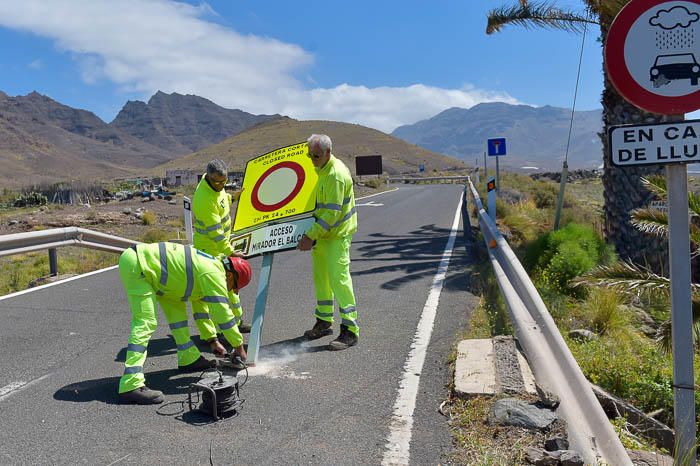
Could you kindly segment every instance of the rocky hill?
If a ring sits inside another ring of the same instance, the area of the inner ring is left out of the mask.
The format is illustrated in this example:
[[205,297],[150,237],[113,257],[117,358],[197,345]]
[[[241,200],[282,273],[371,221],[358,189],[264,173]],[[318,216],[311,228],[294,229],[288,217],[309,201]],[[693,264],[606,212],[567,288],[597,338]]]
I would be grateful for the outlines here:
[[146,103],[139,101],[128,101],[110,125],[123,131],[145,142],[178,155],[187,154],[223,140],[257,124],[280,117],[280,115],[255,115],[236,109],[226,109],[204,98],[193,95],[182,95],[177,93],[167,94],[159,91]]
[[232,170],[243,170],[247,160],[277,148],[306,140],[313,133],[329,134],[333,142],[333,153],[344,161],[353,173],[355,169],[354,156],[382,154],[384,172],[389,174],[410,173],[417,172],[419,164],[424,164],[426,172],[466,167],[464,162],[416,146],[376,130],[359,125],[329,121],[300,121],[284,117],[254,127],[219,143],[169,162],[156,168],[162,174],[168,168],[178,168],[202,170],[210,159],[220,158],[228,162]]
[[[469,109],[453,108],[446,110],[431,118],[412,125],[402,126],[393,131],[392,135],[436,152],[458,157],[472,164],[477,160],[483,160],[486,139],[494,137],[507,137],[508,155],[500,159],[502,166],[511,168],[532,167],[548,170],[559,170],[565,154],[571,114],[570,109],[547,106],[537,107],[499,103],[482,103]],[[601,110],[575,112],[571,142],[568,158],[570,168],[596,168],[602,164],[602,146],[598,133],[603,130]]]

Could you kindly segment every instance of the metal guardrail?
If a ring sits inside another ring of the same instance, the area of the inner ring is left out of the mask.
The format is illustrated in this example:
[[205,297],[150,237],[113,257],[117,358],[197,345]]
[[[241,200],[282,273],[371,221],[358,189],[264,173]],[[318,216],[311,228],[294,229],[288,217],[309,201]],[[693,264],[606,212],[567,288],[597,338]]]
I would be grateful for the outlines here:
[[456,182],[463,181],[461,182],[467,181],[468,177],[467,174],[463,176],[448,176],[426,177],[389,177],[388,180],[389,183],[423,183],[439,181],[449,181]]
[[56,275],[57,271],[56,256],[56,248],[66,246],[76,246],[116,253],[120,253],[130,246],[139,242],[78,227],[68,227],[21,233],[17,233],[0,236],[0,257],[49,249],[50,269],[52,275]]
[[631,461],[577,363],[566,344],[530,278],[494,222],[484,209],[476,189],[469,178],[465,194],[470,191],[478,212],[479,223],[499,287],[506,303],[516,334],[539,385],[556,394],[561,399],[557,412],[567,423],[568,434],[572,448],[581,454],[586,464],[598,464],[602,463],[619,466],[632,466]]

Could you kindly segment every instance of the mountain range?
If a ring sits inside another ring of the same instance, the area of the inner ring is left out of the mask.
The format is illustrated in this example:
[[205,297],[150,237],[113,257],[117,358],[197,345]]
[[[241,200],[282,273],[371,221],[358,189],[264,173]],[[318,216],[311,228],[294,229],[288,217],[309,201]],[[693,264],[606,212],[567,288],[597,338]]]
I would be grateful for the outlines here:
[[[159,91],[146,102],[129,100],[111,123],[106,123],[90,111],[72,108],[35,92],[22,96],[12,97],[0,92],[0,186],[16,187],[62,180],[94,181],[145,175],[163,175],[166,168],[191,168],[200,170],[212,158],[224,158],[232,164],[232,169],[241,169],[247,160],[270,150],[304,140],[312,133],[325,132],[334,139],[334,152],[354,168],[353,156],[383,154],[386,173],[415,172],[420,164],[428,171],[481,163],[486,137],[507,137],[509,154],[499,160],[504,167],[536,166],[548,170],[560,168],[564,153],[571,112],[562,108],[486,103],[468,109],[452,108],[424,121],[398,128],[390,135],[360,125],[328,121],[299,121],[278,115],[254,115],[238,109],[227,109],[195,95],[167,94]],[[600,140],[596,134],[601,130],[600,111],[575,112],[569,159],[570,168],[597,167],[601,160]]]
[[[571,122],[571,110],[549,106],[537,107],[499,103],[482,103],[469,108],[450,108],[429,119],[395,129],[391,135],[436,152],[460,158],[471,164],[482,164],[487,138],[506,137],[507,155],[499,159],[500,165],[514,169],[525,167],[535,167],[546,170],[559,170],[565,157],[569,129]],[[568,162],[570,168],[596,168],[602,164],[602,144],[599,135],[603,127],[601,110],[574,112],[571,140],[569,145]]]

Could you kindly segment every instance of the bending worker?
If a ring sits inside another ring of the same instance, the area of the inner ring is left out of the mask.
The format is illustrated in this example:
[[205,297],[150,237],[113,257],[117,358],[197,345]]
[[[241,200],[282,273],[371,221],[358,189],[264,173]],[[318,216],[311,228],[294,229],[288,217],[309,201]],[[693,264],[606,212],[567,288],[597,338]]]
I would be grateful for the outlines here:
[[350,272],[350,248],[352,236],[357,230],[357,219],[353,188],[353,182],[350,172],[343,162],[331,154],[332,142],[328,136],[312,134],[308,140],[309,155],[318,174],[316,198],[315,222],[298,243],[298,250],[311,250],[313,275],[317,302],[315,312],[316,322],[313,328],[305,332],[304,336],[311,340],[332,334],[332,327],[334,312],[334,297],[338,304],[341,319],[340,336],[329,344],[331,350],[341,350],[357,344],[359,333],[357,318],[356,304]]
[[187,300],[198,304],[194,317],[202,329],[201,338],[208,342],[213,352],[222,357],[227,353],[217,337],[213,322],[219,325],[225,338],[234,349],[233,360],[239,370],[243,368],[247,355],[243,345],[243,338],[236,324],[237,320],[229,306],[229,291],[237,292],[250,282],[251,269],[246,260],[236,257],[227,257],[222,260],[185,245],[162,242],[151,244],[141,244],[128,248],[121,256],[119,262],[119,273],[125,289],[132,314],[131,331],[128,342],[124,373],[119,382],[119,400],[124,403],[155,404],[163,402],[163,393],[146,387],[143,367],[146,359],[148,343],[157,326],[156,313],[156,301],[160,304],[177,345],[178,369],[183,372],[200,372],[212,367],[212,362],[203,357],[190,337],[186,307]]
[[[240,191],[235,192],[233,196],[224,191],[228,179],[227,174],[228,170],[226,164],[221,160],[216,159],[209,162],[205,174],[200,181],[195,191],[192,202],[193,216],[193,243],[196,249],[217,257],[234,255],[230,240],[232,222],[231,211],[231,202],[240,196]],[[231,306],[236,317],[239,329],[243,333],[250,333],[250,326],[242,323],[242,308],[237,294],[230,293]],[[199,312],[193,306],[193,312]]]

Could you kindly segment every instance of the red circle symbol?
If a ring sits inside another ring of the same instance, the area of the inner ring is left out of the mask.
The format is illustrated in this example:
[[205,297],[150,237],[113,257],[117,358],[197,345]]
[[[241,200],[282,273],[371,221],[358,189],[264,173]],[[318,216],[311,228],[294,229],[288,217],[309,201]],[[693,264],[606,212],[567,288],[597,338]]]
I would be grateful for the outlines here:
[[[679,0],[633,0],[625,5],[615,18],[609,29],[604,49],[605,68],[612,83],[619,93],[627,100],[634,105],[649,112],[668,115],[688,113],[700,109],[700,89],[678,96],[667,96],[652,92],[641,85],[631,72],[626,61],[625,44],[630,31],[640,17],[651,9],[666,3],[678,5]],[[700,5],[700,0],[682,0],[682,2]]]
[[[302,187],[305,180],[305,173],[303,169],[297,162],[285,161],[275,165],[264,172],[262,176],[257,181],[253,189],[251,196],[251,202],[254,208],[262,212],[269,212],[274,211],[286,205],[298,194]],[[282,200],[274,204],[267,204],[261,201],[259,197],[259,191],[264,181],[275,172],[283,168],[292,169],[296,175],[296,184],[290,193]]]

